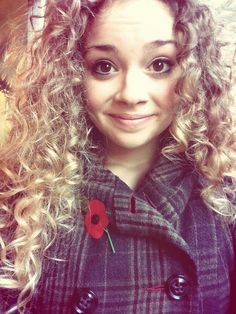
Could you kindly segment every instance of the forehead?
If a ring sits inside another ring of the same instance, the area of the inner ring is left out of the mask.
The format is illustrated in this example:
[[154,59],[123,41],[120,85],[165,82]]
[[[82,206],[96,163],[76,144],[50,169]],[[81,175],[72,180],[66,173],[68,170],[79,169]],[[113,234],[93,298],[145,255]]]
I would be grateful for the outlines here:
[[156,0],[113,0],[105,5],[95,17],[91,26],[87,37],[87,41],[103,41],[107,39],[114,39],[114,42],[122,34],[122,38],[132,39],[137,38],[138,41],[141,38],[148,43],[157,39],[162,40],[169,40],[174,39],[173,32],[174,17],[169,7],[160,1]]

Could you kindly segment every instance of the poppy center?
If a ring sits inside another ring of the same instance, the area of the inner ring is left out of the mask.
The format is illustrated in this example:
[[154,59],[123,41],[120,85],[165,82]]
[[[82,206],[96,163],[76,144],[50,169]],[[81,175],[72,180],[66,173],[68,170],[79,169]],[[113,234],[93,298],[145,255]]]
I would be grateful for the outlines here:
[[91,218],[91,223],[95,225],[97,225],[99,222],[99,216],[97,214],[93,214]]

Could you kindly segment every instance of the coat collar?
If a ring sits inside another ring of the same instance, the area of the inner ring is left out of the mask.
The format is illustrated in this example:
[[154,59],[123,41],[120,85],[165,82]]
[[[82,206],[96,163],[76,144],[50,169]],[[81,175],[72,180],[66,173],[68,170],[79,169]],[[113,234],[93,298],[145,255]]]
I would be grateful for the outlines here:
[[158,159],[154,166],[144,178],[142,184],[134,191],[110,171],[104,168],[100,160],[92,159],[90,162],[86,164],[86,178],[83,191],[87,197],[92,198],[97,197],[111,206],[111,200],[116,193],[125,195],[129,198],[132,196],[139,198],[144,201],[149,203],[153,207],[169,221],[174,222],[181,214],[183,210],[184,210],[193,191],[193,186],[197,192],[197,175],[193,171],[191,166],[182,155],[172,160],[161,155]]
[[146,176],[143,180],[142,184],[134,191],[130,189],[127,185],[111,172],[103,167],[102,164],[94,160],[86,165],[86,175],[87,179],[82,193],[89,199],[99,199],[105,203],[107,208],[107,212],[111,219],[116,221],[115,217],[118,212],[123,211],[127,214],[132,213],[132,205],[136,206],[135,212],[142,211],[144,215],[147,213],[153,213],[168,224],[175,226],[182,213],[185,209],[192,194],[197,192],[197,177],[189,164],[183,156],[170,160],[164,156],[160,156],[153,168]]
[[129,187],[116,176],[100,164],[93,162],[88,165],[86,169],[87,179],[83,192],[88,199],[99,199],[106,205],[106,209],[110,222],[110,229],[125,235],[137,237],[146,237],[155,239],[159,238],[169,245],[177,247],[182,250],[183,254],[188,256],[192,261],[194,260],[191,250],[183,238],[178,227],[179,221],[183,212],[187,207],[190,199],[196,186],[196,176],[192,171],[190,166],[183,157],[178,158],[171,161],[162,155],[157,161],[152,170],[147,174],[142,183],[136,191],[132,191]]

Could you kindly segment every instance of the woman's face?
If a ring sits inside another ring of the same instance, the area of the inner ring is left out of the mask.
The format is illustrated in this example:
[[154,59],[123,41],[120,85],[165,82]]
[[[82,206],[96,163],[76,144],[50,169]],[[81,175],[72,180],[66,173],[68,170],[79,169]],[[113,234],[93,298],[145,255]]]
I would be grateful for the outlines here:
[[157,138],[172,122],[178,97],[175,93],[175,88],[180,72],[176,62],[177,49],[173,29],[174,18],[169,8],[161,2],[156,0],[119,0],[104,8],[96,18],[88,32],[85,44],[84,56],[85,66],[85,86],[89,116],[95,125],[105,137],[108,144],[112,144],[124,148],[131,149],[152,143],[156,145]]

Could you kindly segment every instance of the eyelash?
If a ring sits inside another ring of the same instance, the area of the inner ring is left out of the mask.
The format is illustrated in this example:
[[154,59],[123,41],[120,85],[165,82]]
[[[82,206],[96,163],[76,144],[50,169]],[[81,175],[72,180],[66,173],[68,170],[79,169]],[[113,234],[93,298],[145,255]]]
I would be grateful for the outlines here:
[[[111,61],[107,60],[100,60],[98,61],[97,61],[92,65],[91,70],[93,74],[103,76],[107,76],[112,74],[110,73],[116,72],[118,71],[116,67],[115,67]],[[103,72],[98,70],[99,65],[101,67],[103,65],[108,65],[116,71],[110,72]]]
[[148,67],[148,69],[152,66],[153,66],[155,62],[159,62],[158,63],[163,65],[164,67],[166,66],[169,68],[167,69],[163,71],[164,70],[160,71],[150,70],[148,71],[153,72],[154,75],[159,75],[157,76],[165,75],[169,74],[171,72],[174,65],[174,62],[166,58],[159,58],[161,57],[154,59]]
[[[169,74],[171,72],[174,65],[174,62],[166,58],[162,58],[161,57],[154,59],[148,67],[147,66],[148,72],[150,72],[157,76],[160,76]],[[98,60],[100,61],[96,61],[91,67],[91,70],[92,74],[93,74],[100,77],[104,77],[105,78],[106,76],[113,75],[111,74],[118,71],[118,70],[111,61],[107,60]],[[155,62],[158,62],[164,66],[162,67],[168,67],[168,69],[160,71],[150,70],[151,66],[153,66]],[[103,71],[99,70],[99,67],[103,66],[107,66],[108,65],[110,67],[108,72]],[[110,71],[113,67],[113,71],[112,72]]]

